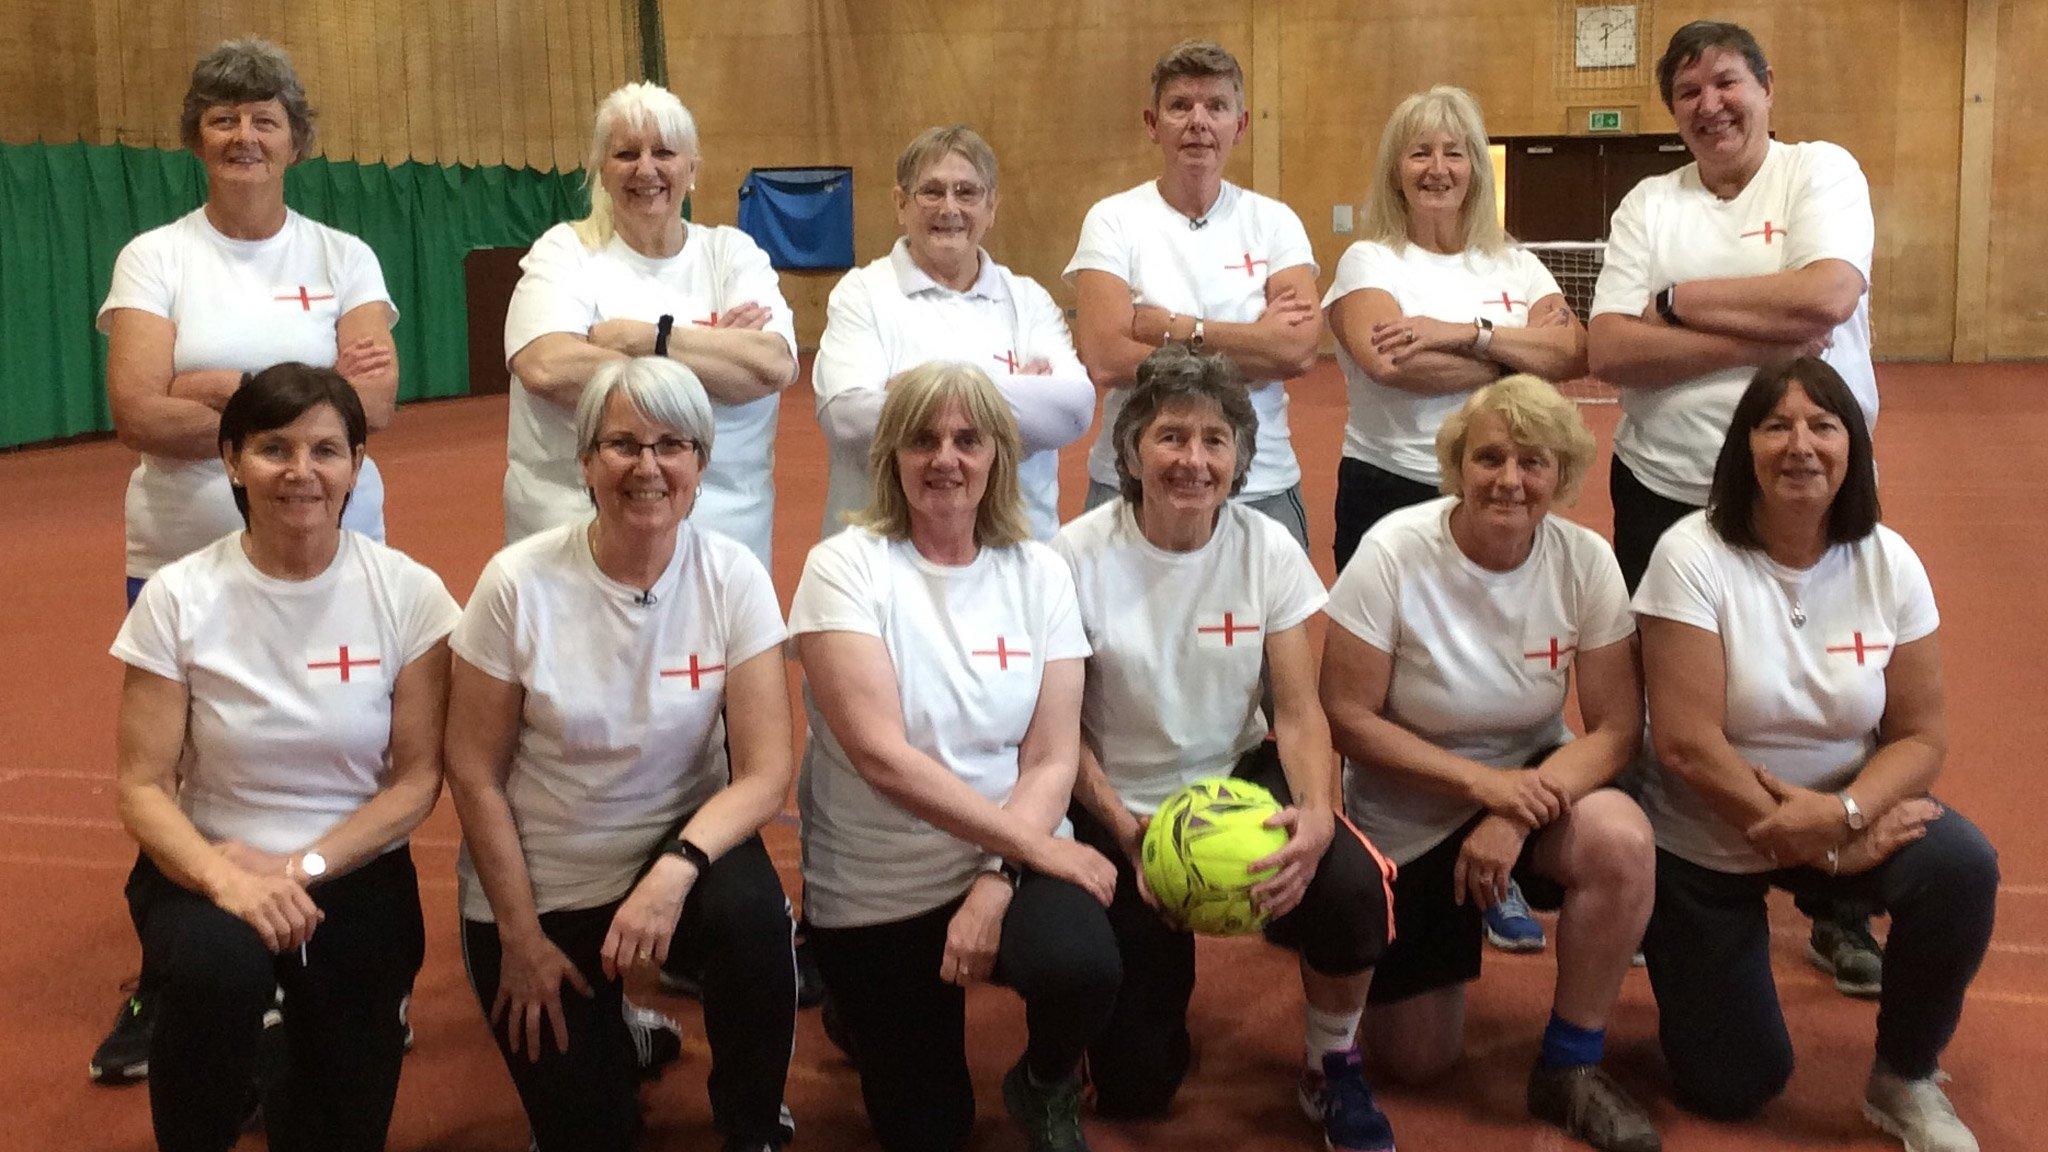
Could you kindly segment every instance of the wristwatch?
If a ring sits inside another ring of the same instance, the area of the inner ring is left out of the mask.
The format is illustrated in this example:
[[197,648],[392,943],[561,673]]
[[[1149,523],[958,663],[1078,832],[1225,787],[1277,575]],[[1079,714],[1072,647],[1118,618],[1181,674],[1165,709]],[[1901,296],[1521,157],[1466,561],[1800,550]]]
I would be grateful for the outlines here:
[[327,862],[323,854],[315,850],[307,850],[291,862],[291,868],[308,882],[319,879],[327,870]]
[[711,863],[708,854],[699,846],[685,838],[678,836],[665,845],[663,850],[665,854],[681,857],[692,865],[700,878],[708,873]]
[[1844,808],[1848,828],[1853,833],[1861,833],[1868,825],[1868,818],[1851,795],[1845,791],[1836,793]]
[[1676,313],[1675,308],[1675,284],[1664,288],[1655,296],[1655,308],[1661,318],[1670,326],[1681,327],[1685,326]]
[[1205,333],[1204,322],[1200,317],[1192,317],[1192,328],[1190,337],[1187,343],[1189,349],[1198,351],[1203,347]]
[[1474,353],[1481,356],[1485,355],[1493,339],[1495,327],[1494,322],[1487,318],[1482,316],[1475,318],[1475,335],[1470,347]]

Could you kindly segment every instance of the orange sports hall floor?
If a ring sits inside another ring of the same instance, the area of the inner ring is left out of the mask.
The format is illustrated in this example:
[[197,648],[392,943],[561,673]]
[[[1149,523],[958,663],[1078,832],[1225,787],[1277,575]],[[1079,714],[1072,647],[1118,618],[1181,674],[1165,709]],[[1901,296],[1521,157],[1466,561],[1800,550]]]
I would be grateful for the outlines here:
[[[105,652],[122,614],[122,490],[132,455],[111,440],[0,454],[0,633],[6,637],[0,667],[0,844],[0,1081],[13,1103],[0,1111],[0,1149],[142,1150],[151,1146],[146,1089],[93,1086],[84,1068],[138,959],[118,890],[135,850],[113,813],[112,761],[119,668]],[[1952,755],[1940,794],[1986,830],[2004,856],[1997,933],[1946,1061],[1953,1099],[1988,1151],[2048,1148],[2048,844],[2033,839],[2047,823],[2048,653],[2048,365],[1881,367],[1884,412],[1878,434],[1886,517],[1925,557],[1943,613]],[[1193,1013],[1198,1059],[1170,1117],[1152,1125],[1087,1124],[1098,1151],[1195,1148],[1307,1149],[1321,1144],[1292,1101],[1302,1019],[1291,961],[1259,943],[1206,941]],[[1633,972],[1610,1030],[1609,1065],[1654,1110],[1669,1150],[1885,1149],[1855,1108],[1869,1058],[1874,1006],[1844,999],[1803,959],[1804,925],[1783,901],[1773,906],[1778,976],[1800,1063],[1789,1091],[1751,1124],[1723,1127],[1680,1113],[1664,1095],[1647,978]],[[459,964],[454,903],[455,816],[445,800],[413,840],[427,905],[430,947],[413,1006],[418,1042],[405,1067],[392,1134],[393,1149],[525,1149],[525,1121]],[[438,570],[462,597],[499,541],[505,402],[500,396],[408,406],[371,445],[388,482],[390,542]],[[1404,1150],[1582,1148],[1524,1115],[1521,1090],[1547,1010],[1553,960],[1491,953],[1470,997],[1467,1059],[1447,1082],[1425,1091],[1381,1089]],[[803,1150],[871,1148],[854,1074],[805,1011],[787,1086]],[[776,581],[786,602],[820,519],[825,461],[806,382],[786,396],[780,438]],[[649,1149],[716,1148],[702,1085],[708,1062],[695,1005],[637,982],[641,996],[684,1021],[685,1058],[645,1091]],[[1329,579],[1330,503],[1344,417],[1343,381],[1329,360],[1291,390],[1317,562]],[[1021,1006],[1005,992],[972,995],[981,1149],[1021,1149],[994,1088],[1022,1041]],[[1571,515],[1605,532],[1610,520],[1603,462]],[[797,892],[795,831],[779,823],[767,835],[791,893]],[[1079,510],[1082,447],[1063,459],[1067,510]],[[1616,409],[1584,409],[1605,442]]]

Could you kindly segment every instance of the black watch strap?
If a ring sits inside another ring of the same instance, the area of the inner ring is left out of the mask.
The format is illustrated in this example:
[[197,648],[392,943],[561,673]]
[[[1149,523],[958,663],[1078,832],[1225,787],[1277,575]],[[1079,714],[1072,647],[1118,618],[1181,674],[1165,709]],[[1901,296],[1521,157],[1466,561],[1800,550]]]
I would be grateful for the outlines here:
[[693,865],[700,877],[708,873],[711,863],[709,856],[702,848],[684,837],[678,836],[663,847],[665,854],[679,856]]
[[1685,327],[1675,311],[1675,285],[1664,287],[1655,297],[1655,307],[1660,317],[1669,325],[1675,327]]
[[659,357],[666,357],[668,353],[668,347],[675,320],[673,315],[665,314],[659,317],[657,324],[657,332],[653,355]]

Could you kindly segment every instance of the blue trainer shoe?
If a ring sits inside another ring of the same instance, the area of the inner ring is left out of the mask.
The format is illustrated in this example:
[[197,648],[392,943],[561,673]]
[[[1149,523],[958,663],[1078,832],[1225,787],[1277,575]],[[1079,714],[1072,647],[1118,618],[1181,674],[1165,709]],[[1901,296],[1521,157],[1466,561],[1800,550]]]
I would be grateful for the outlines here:
[[1485,938],[1496,949],[1511,952],[1540,952],[1546,947],[1546,935],[1541,923],[1535,918],[1518,884],[1511,882],[1506,899],[1485,911],[1483,915]]
[[1329,1152],[1396,1152],[1391,1123],[1376,1103],[1362,1072],[1361,1052],[1355,1047],[1347,1051],[1324,1053],[1321,1071],[1304,1069],[1298,1088],[1298,1100],[1306,1116],[1321,1125]]

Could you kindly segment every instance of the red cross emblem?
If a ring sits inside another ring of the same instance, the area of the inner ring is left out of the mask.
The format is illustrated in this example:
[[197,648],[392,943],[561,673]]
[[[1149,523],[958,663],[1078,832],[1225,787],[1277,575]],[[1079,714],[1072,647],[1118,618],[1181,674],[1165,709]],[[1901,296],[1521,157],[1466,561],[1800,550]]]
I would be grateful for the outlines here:
[[1561,645],[1560,638],[1553,636],[1549,640],[1547,648],[1522,654],[1524,659],[1547,659],[1549,669],[1554,670],[1558,668],[1563,657],[1575,651],[1576,645]]
[[1853,633],[1853,642],[1846,645],[1830,646],[1825,649],[1829,653],[1853,653],[1859,666],[1866,665],[1866,654],[1889,650],[1890,645],[1866,642],[1862,633],[1857,631]]
[[711,327],[717,327],[719,320],[719,312],[713,310],[707,319],[697,320],[692,321],[693,325]]
[[1198,637],[1204,635],[1221,635],[1224,648],[1234,647],[1234,637],[1238,634],[1259,632],[1262,628],[1258,623],[1236,624],[1233,612],[1226,611],[1223,615],[1221,625],[1198,626],[1196,630]]
[[1758,236],[1762,237],[1766,246],[1770,245],[1774,236],[1780,237],[1789,234],[1789,229],[1776,225],[1767,219],[1762,228],[1742,233],[1741,236],[1745,238]]
[[1008,671],[1008,660],[1013,657],[1028,657],[1032,654],[1026,649],[1008,649],[1006,638],[999,635],[995,648],[984,650],[973,650],[971,656],[991,656],[997,658],[1001,670]]
[[1248,251],[1243,254],[1243,262],[1230,264],[1224,266],[1226,270],[1232,270],[1241,269],[1247,272],[1248,276],[1256,276],[1255,265],[1271,265],[1269,260],[1255,260]]
[[307,286],[302,285],[297,287],[295,292],[274,296],[273,299],[279,301],[295,301],[300,303],[304,312],[310,312],[312,302],[322,300],[331,300],[335,297],[331,294],[319,294],[311,293]]
[[[1507,292],[1503,290],[1497,300],[1505,311],[1511,313],[1516,305],[1520,305],[1526,310],[1528,302],[1511,299]],[[1490,304],[1495,301],[1490,297],[1485,303]]]
[[697,654],[693,653],[689,656],[687,666],[660,670],[660,677],[666,679],[687,676],[690,681],[690,688],[694,691],[701,687],[701,679],[711,673],[725,670],[725,664],[702,665]]
[[339,682],[348,683],[352,681],[352,669],[358,667],[372,667],[380,665],[379,657],[351,658],[349,645],[339,645],[337,658],[331,661],[323,660],[308,661],[307,667],[309,671],[317,671],[333,670],[338,671]]
[[1008,373],[1015,374],[1022,363],[1012,351],[1007,351],[991,358],[996,361],[1004,364]]

